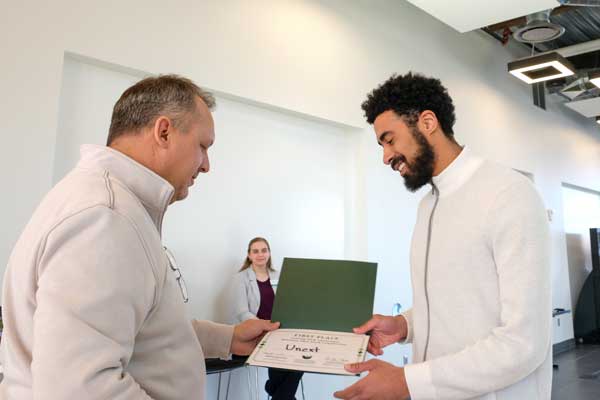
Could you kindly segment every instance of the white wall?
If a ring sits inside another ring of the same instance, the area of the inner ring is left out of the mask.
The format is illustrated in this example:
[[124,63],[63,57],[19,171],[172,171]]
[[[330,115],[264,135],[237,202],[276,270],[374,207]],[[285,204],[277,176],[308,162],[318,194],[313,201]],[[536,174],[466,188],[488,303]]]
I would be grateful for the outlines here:
[[[211,172],[200,176],[187,199],[171,206],[166,214],[163,229],[164,243],[175,255],[184,275],[190,294],[190,314],[194,317],[227,322],[230,318],[226,293],[231,276],[239,269],[244,259],[248,241],[255,236],[265,236],[271,243],[274,266],[279,269],[284,256],[340,259],[345,257],[345,213],[348,177],[355,177],[353,165],[347,162],[351,142],[355,136],[345,128],[331,123],[319,122],[251,105],[217,96],[217,106],[214,117],[218,132],[214,146],[210,148]],[[105,144],[112,107],[122,92],[140,77],[131,74],[67,57],[64,64],[54,171],[55,181],[61,179],[79,160],[79,146],[84,143]]]
[[590,228],[595,228],[600,227],[600,193],[581,189],[573,186],[563,185],[562,189],[564,209],[564,218],[569,270],[569,275],[571,294],[571,301],[574,313],[576,307],[578,298],[584,283],[589,274],[592,270],[591,247],[590,242]]
[[120,72],[98,66],[67,56],[64,61],[60,94],[59,113],[56,135],[55,151],[53,170],[53,185],[61,179],[74,167],[79,159],[79,146],[84,143],[105,144],[110,123],[112,108],[124,90],[140,79],[141,77],[130,73]]
[[[219,93],[362,129],[360,139],[350,143],[346,162],[356,168],[356,180],[345,185],[346,196],[345,235],[351,243],[344,253],[380,262],[375,311],[389,313],[394,301],[410,307],[407,248],[418,196],[405,192],[401,180],[380,164],[380,151],[362,117],[359,106],[367,92],[394,72],[413,70],[440,77],[454,98],[457,108],[457,138],[483,156],[532,173],[548,208],[554,210],[552,271],[553,285],[553,307],[571,308],[563,216],[561,181],[600,191],[600,143],[595,125],[548,99],[548,111],[537,110],[531,103],[530,88],[506,74],[506,62],[524,53],[515,48],[506,48],[482,33],[459,34],[411,5],[399,0],[264,0],[176,1],[167,3],[154,0],[109,1],[95,3],[60,0],[49,3],[2,3],[4,17],[0,29],[0,46],[9,61],[0,64],[1,83],[4,95],[0,101],[0,111],[6,134],[2,151],[0,174],[5,187],[0,216],[5,226],[0,233],[0,259],[5,259],[36,204],[51,185],[64,52],[71,52],[137,70],[180,73]],[[564,324],[555,341],[573,338],[572,325]],[[329,393],[337,384],[335,378],[323,391]],[[388,356],[397,362],[402,349]]]

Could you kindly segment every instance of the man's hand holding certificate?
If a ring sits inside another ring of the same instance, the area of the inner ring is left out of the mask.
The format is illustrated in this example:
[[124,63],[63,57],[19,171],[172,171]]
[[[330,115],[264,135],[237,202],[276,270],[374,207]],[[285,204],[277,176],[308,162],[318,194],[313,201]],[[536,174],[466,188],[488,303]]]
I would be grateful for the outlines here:
[[351,333],[326,331],[291,329],[280,329],[268,333],[261,341],[247,362],[252,365],[303,371],[347,375],[355,375],[344,369],[344,364],[364,362],[369,336]]
[[262,339],[247,361],[250,365],[330,374],[353,375],[357,373],[347,371],[343,366],[364,361],[370,339],[364,332],[356,333],[352,329],[370,319],[372,314],[377,265],[373,263],[333,260],[291,259],[285,258],[275,300],[272,319],[281,323],[281,329],[270,332]]
[[[410,397],[403,368],[377,359],[372,359],[368,361],[351,364],[345,367],[347,371],[358,374],[368,371],[368,375],[347,388],[334,393],[334,397],[339,399],[382,398],[380,393],[386,393],[390,399],[404,399]],[[371,332],[368,348],[368,352],[374,355],[382,355],[384,347],[405,339],[407,335],[407,324],[404,316],[400,315],[395,317],[378,315],[372,316],[374,317],[353,331],[357,333]]]

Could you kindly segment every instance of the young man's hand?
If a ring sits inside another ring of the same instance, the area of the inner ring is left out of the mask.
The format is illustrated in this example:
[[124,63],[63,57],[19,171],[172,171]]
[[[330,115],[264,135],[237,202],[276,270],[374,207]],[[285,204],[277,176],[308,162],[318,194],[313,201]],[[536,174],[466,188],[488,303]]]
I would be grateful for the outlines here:
[[365,371],[369,371],[368,375],[342,391],[338,391],[334,393],[334,397],[339,399],[364,400],[376,399],[379,400],[402,400],[409,399],[410,395],[404,373],[404,369],[380,360],[372,359],[362,363],[350,364],[346,366],[346,370],[353,373],[359,373]]
[[405,318],[401,315],[394,317],[376,314],[368,321],[359,327],[353,329],[354,333],[361,334],[365,334],[369,332],[371,334],[367,350],[372,354],[378,356],[383,354],[383,348],[391,344],[396,343],[406,338],[407,334],[407,324]]

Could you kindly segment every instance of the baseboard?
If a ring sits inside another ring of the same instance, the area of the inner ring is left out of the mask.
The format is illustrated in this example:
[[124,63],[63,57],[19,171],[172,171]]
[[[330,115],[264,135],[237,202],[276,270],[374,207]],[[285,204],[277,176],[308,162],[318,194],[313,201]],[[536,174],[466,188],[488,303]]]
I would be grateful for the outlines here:
[[557,343],[553,344],[553,355],[555,356],[561,353],[574,349],[576,345],[575,339],[573,338]]

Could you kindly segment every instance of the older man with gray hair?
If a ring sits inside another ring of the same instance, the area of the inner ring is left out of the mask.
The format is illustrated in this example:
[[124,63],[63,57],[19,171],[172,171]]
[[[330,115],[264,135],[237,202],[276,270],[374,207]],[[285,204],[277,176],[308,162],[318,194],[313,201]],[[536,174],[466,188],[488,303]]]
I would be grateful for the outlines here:
[[209,171],[208,149],[214,143],[214,125],[210,110],[215,105],[214,98],[187,79],[173,75],[145,78],[125,91],[114,107],[107,146],[83,145],[79,164],[45,196],[13,249],[5,275],[3,293],[4,329],[2,343],[4,374],[1,391],[5,399],[162,399],[204,399],[205,377],[204,357],[226,357],[230,354],[249,354],[262,334],[279,326],[268,321],[252,320],[233,326],[187,319],[184,305],[187,295],[177,266],[161,243],[161,227],[164,214],[169,204],[184,199],[198,175]]

